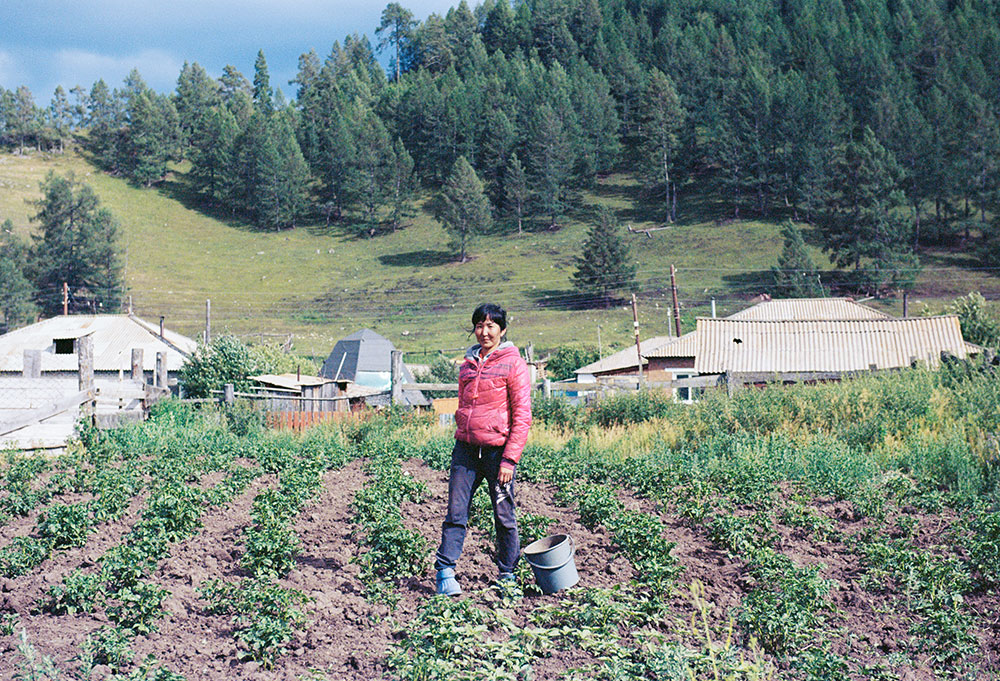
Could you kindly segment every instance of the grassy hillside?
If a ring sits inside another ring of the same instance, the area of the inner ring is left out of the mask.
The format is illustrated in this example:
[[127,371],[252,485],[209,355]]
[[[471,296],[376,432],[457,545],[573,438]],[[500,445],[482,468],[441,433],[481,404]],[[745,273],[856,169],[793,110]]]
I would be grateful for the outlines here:
[[[195,337],[204,327],[205,299],[212,300],[213,333],[293,335],[297,351],[323,357],[338,338],[362,327],[373,328],[410,354],[444,349],[453,355],[470,341],[464,330],[472,306],[486,300],[498,300],[511,311],[511,339],[522,346],[532,341],[539,350],[573,342],[597,346],[599,325],[604,348],[630,342],[632,323],[629,309],[574,310],[563,303],[572,290],[573,262],[587,231],[590,208],[599,203],[613,206],[622,222],[640,228],[656,226],[637,186],[627,176],[610,176],[583,199],[583,208],[567,218],[560,231],[488,235],[473,244],[469,263],[452,262],[444,229],[422,208],[408,226],[396,233],[369,239],[318,223],[279,233],[260,233],[197,210],[187,192],[183,165],[157,189],[140,189],[98,171],[77,153],[63,155],[0,156],[0,220],[10,218],[19,232],[28,233],[40,182],[48,171],[72,172],[92,186],[122,223],[122,245],[127,264],[126,278],[137,314],[154,320],[163,314],[169,326]],[[717,221],[727,213],[707,188],[695,186],[681,202],[682,220],[668,230],[630,235],[640,283],[640,322],[643,337],[669,333],[669,265],[676,264],[686,331],[698,315],[709,314],[711,297],[717,298],[719,315],[743,308],[745,299],[768,289],[767,272],[782,248],[776,221]],[[1000,291],[999,277],[973,269],[976,263],[959,252],[927,255],[915,309],[924,301],[934,308],[970,290]],[[815,235],[808,235],[819,267],[831,266],[816,246]],[[898,313],[899,301],[881,301],[876,304]]]

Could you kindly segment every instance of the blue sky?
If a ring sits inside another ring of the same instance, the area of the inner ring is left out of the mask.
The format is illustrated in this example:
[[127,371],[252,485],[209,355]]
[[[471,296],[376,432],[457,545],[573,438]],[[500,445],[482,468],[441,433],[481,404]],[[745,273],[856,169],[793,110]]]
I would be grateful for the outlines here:
[[[294,95],[294,87],[286,85],[296,72],[299,55],[313,49],[324,59],[333,43],[352,33],[366,33],[375,45],[373,33],[387,2],[354,2],[339,0],[0,0],[0,86],[10,89],[26,84],[33,92],[37,105],[47,105],[56,86],[61,83],[67,92],[78,83],[88,89],[101,77],[112,87],[120,86],[128,72],[136,67],[149,85],[160,92],[172,91],[183,62],[197,62],[216,78],[226,64],[233,64],[251,80],[257,50],[264,49],[273,86],[281,87],[286,96]],[[400,0],[421,21],[432,13],[445,14],[458,0]]]

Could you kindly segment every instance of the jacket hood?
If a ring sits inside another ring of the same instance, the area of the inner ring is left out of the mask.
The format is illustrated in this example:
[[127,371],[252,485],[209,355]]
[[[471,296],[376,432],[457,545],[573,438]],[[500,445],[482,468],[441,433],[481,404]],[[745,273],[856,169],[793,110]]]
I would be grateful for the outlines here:
[[[504,341],[487,357],[490,358],[504,354],[512,350],[519,355],[519,352],[514,344],[509,341]],[[479,354],[480,348],[480,344],[475,344],[468,349],[465,355],[465,358],[476,362],[480,361]]]

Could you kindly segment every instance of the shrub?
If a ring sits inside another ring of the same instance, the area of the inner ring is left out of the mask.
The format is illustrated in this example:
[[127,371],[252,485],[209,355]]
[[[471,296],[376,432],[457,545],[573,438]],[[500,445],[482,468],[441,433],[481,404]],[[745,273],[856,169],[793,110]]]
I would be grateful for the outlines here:
[[593,408],[592,417],[595,422],[602,426],[626,425],[639,423],[651,420],[655,418],[662,418],[678,411],[679,405],[675,404],[671,395],[663,391],[655,390],[644,390],[633,393],[620,393],[601,401]]
[[247,345],[236,337],[223,335],[217,338],[208,345],[200,345],[196,353],[183,365],[180,374],[180,382],[189,397],[211,397],[211,390],[221,390],[226,383],[232,383],[238,391],[247,389],[250,385],[249,376],[264,373],[280,373],[294,371],[306,364],[309,371],[315,371],[315,366],[310,362],[291,355],[272,345]]
[[553,380],[560,380],[575,378],[575,370],[597,361],[599,357],[597,349],[590,347],[561,346],[548,360],[545,366],[545,370],[548,377]]
[[[414,375],[417,383],[458,383],[459,365],[441,354],[438,354],[431,363],[427,372],[418,372]],[[454,397],[455,393],[451,391],[425,391],[425,395],[430,398],[435,398]]]
[[532,416],[534,421],[566,429],[578,428],[583,425],[586,419],[586,409],[572,405],[567,399],[560,397],[533,397],[532,402]]

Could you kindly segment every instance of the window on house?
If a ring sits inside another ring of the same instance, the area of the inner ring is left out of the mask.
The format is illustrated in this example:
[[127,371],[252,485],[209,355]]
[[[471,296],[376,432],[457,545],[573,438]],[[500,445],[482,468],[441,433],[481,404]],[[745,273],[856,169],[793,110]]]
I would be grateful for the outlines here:
[[[691,388],[685,387],[681,387],[674,390],[674,396],[676,401],[688,403],[693,401],[694,392]],[[696,374],[674,374],[674,380],[677,380],[691,377]]]
[[63,338],[61,339],[54,339],[55,354],[74,354],[75,350],[75,339],[71,338]]

